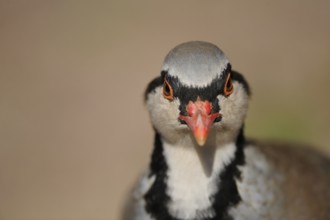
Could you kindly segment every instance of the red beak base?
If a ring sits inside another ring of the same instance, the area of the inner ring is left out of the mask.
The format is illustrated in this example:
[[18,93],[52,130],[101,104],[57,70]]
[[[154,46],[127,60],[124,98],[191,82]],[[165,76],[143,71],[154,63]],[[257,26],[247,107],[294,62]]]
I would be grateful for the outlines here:
[[192,130],[194,136],[196,141],[199,146],[203,146],[204,145],[206,141],[208,136],[209,130],[215,119],[219,117],[220,113],[219,112],[211,114],[211,103],[208,101],[202,101],[198,98],[195,102],[190,101],[187,106],[187,110],[188,116],[180,115],[179,114],[179,119],[185,121],[190,129]]

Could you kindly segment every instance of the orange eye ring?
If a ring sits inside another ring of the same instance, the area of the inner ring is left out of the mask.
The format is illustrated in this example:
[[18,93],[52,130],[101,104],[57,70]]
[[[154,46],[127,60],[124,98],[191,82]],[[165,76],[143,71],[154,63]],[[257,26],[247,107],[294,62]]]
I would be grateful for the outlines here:
[[228,73],[227,76],[224,88],[224,95],[228,97],[231,93],[232,95],[233,89],[233,87],[231,77],[231,73]]
[[164,98],[165,98],[170,101],[172,101],[174,99],[173,94],[173,90],[169,83],[165,78],[164,80],[163,88],[162,90]]

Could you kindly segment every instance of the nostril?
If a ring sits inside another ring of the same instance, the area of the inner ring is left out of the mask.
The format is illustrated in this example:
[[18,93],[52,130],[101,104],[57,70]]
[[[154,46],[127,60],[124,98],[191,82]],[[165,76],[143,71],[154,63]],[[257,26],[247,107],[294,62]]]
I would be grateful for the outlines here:
[[220,115],[217,117],[216,117],[214,121],[213,122],[213,123],[220,122],[222,118],[222,116]]
[[181,123],[179,124],[183,124],[187,125],[186,119],[189,117],[187,114],[179,114],[178,121]]
[[182,120],[183,119],[178,118],[178,121],[182,124],[187,125],[186,121]]

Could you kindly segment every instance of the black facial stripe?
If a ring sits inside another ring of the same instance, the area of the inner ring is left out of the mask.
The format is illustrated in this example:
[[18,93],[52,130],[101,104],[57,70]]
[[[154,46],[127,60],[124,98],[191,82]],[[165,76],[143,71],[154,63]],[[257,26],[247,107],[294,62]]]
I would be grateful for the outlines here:
[[[182,84],[177,77],[169,76],[167,71],[162,71],[160,76],[152,80],[147,87],[144,97],[146,100],[149,93],[153,92],[157,87],[163,86],[165,76],[172,88],[174,93],[174,97],[179,98],[181,102],[179,109],[182,116],[187,114],[186,110],[186,106],[189,101],[195,101],[199,96],[203,100],[207,100],[212,102],[212,112],[220,112],[220,107],[218,103],[217,95],[224,95],[225,80],[229,72],[231,73],[231,77],[233,82],[238,82],[242,84],[246,91],[249,96],[251,93],[248,83],[245,79],[239,72],[235,71],[231,71],[231,66],[229,63],[226,68],[221,75],[225,77],[219,77],[213,80],[207,87],[199,88],[193,88]],[[214,121],[217,122],[220,118]]]
[[[170,77],[169,77],[167,71],[162,71],[160,76],[154,79],[149,83],[145,92],[145,99],[146,99],[148,94],[153,91],[158,87],[163,85],[164,81],[164,77],[168,77],[167,78],[170,82],[172,87],[177,88],[183,85],[174,77]],[[228,64],[226,70],[225,68],[224,73],[223,75],[227,76],[227,74],[230,70],[231,73],[232,81],[236,81],[242,84],[246,90],[249,96],[251,93],[251,91],[249,86],[243,75],[238,72],[234,70],[231,70],[231,66],[232,65]],[[217,81],[221,80],[221,78],[219,79],[215,79],[211,82],[211,86],[216,83],[213,81]],[[223,94],[223,89],[222,87],[220,92]],[[184,92],[185,89],[184,88],[182,92]]]
[[190,101],[195,101],[198,97],[202,99],[203,100],[212,100],[216,98],[219,94],[223,94],[225,80],[224,80],[231,69],[231,65],[229,63],[226,68],[221,75],[223,77],[218,77],[212,80],[212,81],[208,86],[195,88],[190,86],[183,85],[179,80],[178,77],[174,77],[169,75],[164,71],[162,72],[162,76],[165,77],[172,87],[174,94],[174,96],[178,98],[183,102],[186,104]]
[[168,75],[167,71],[162,71],[161,75],[169,82],[172,87],[173,91],[174,97],[179,98],[181,102],[179,109],[182,115],[187,115],[186,109],[186,105],[191,101],[196,101],[198,97],[202,100],[209,100],[212,104],[212,112],[214,113],[220,111],[219,101],[217,97],[220,94],[224,95],[225,80],[227,76],[231,69],[231,65],[229,63],[221,76],[214,79],[212,81],[208,86],[202,87],[192,88],[194,87],[184,85],[180,82],[178,78]]

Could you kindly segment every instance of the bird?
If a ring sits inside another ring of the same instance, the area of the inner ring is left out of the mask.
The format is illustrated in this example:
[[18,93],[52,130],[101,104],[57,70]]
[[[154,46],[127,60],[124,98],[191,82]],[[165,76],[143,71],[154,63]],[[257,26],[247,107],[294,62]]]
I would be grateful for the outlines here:
[[265,141],[245,138],[244,131],[245,120],[251,95],[250,87],[243,75],[233,69],[229,60],[221,49],[212,43],[201,41],[189,41],[174,47],[166,56],[159,75],[149,83],[145,92],[145,102],[155,134],[153,149],[149,165],[136,183],[124,209],[123,219],[128,220],[277,220],[330,220],[330,160],[324,155],[305,146],[272,141]]

